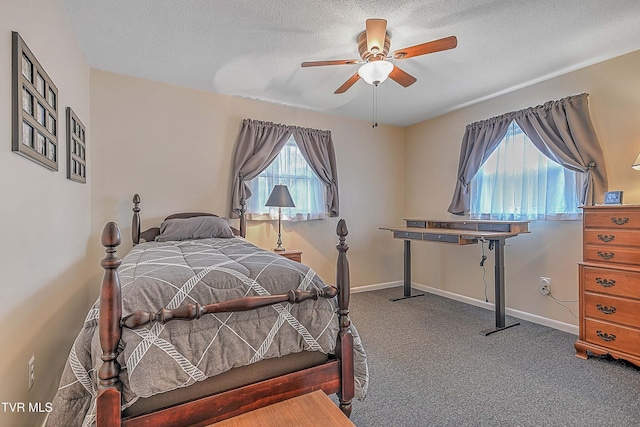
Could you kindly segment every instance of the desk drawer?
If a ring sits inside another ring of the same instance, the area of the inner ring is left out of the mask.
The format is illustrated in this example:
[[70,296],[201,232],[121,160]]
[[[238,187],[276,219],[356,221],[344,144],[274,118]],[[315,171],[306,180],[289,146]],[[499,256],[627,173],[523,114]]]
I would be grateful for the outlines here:
[[640,299],[640,272],[634,272],[595,267],[580,265],[581,277],[581,281],[584,287],[584,291]]
[[595,344],[635,355],[640,354],[640,330],[623,326],[616,325],[592,319],[585,319],[585,340]]
[[427,227],[426,222],[426,220],[406,220],[406,227],[419,228],[425,228]]
[[451,243],[459,243],[459,235],[444,234],[428,233],[423,233],[423,240],[428,241],[440,242]]
[[591,318],[598,319],[609,322],[613,322],[637,328],[640,328],[640,302],[632,300],[596,294],[592,294],[587,292],[584,296],[585,310],[585,316]]
[[479,223],[477,227],[478,231],[483,231],[504,232],[510,232],[511,228],[510,224],[501,224],[483,223]]
[[640,250],[638,249],[621,247],[611,247],[584,245],[584,260],[587,261],[610,264],[617,264],[636,265],[640,264]]
[[408,239],[415,240],[422,240],[422,233],[420,232],[398,231],[397,230],[393,232],[394,238]]

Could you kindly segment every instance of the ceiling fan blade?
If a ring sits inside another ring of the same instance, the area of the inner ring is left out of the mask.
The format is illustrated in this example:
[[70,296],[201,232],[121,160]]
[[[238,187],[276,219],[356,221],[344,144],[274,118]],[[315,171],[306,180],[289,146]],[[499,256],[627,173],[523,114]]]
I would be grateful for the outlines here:
[[366,19],[366,27],[367,47],[368,51],[376,55],[383,51],[385,42],[386,34],[387,21],[383,19]]
[[333,65],[348,65],[360,63],[361,61],[353,59],[348,60],[334,60],[318,61],[314,61],[304,62],[300,65],[303,67],[324,66]]
[[394,68],[389,75],[389,77],[404,87],[408,87],[417,81],[417,79],[411,75],[402,70],[398,67],[394,65]]
[[432,53],[455,48],[457,45],[457,38],[454,36],[444,38],[397,50],[393,54],[393,59],[405,59],[426,54]]
[[339,94],[343,93],[347,90],[360,79],[360,77],[357,72],[351,77],[333,93],[335,94]]

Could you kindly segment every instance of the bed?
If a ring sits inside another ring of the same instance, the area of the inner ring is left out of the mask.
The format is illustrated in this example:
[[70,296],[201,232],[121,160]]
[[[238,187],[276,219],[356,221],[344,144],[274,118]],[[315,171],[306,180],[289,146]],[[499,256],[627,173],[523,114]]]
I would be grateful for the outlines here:
[[132,225],[133,249],[121,260],[115,255],[121,240],[119,227],[113,221],[105,225],[101,239],[107,253],[101,264],[104,270],[99,299],[91,309],[69,355],[47,424],[53,426],[204,426],[252,410],[316,390],[338,395],[340,409],[349,417],[353,398],[365,398],[368,381],[366,358],[359,336],[349,317],[350,288],[346,238],[348,231],[344,219],[337,222],[338,250],[336,286],[326,285],[309,267],[253,245],[244,239],[246,224],[242,215],[239,229],[231,228],[227,220],[208,213],[181,213],[168,216],[159,226],[140,232],[140,197],[135,194]]

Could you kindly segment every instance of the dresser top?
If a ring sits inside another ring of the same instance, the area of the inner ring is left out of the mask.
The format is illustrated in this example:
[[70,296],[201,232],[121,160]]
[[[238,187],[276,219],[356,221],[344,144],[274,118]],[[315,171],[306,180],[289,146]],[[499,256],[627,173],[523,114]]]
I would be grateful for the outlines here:
[[616,210],[623,209],[627,209],[640,208],[640,204],[597,204],[599,205],[587,206],[581,206],[580,209],[618,209]]

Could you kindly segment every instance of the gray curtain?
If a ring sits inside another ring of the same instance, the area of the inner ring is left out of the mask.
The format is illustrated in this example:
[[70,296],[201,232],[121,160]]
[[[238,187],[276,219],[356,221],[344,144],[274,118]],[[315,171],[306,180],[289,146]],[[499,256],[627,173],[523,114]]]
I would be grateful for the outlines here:
[[501,116],[467,125],[461,148],[458,172],[458,178],[451,203],[447,211],[461,216],[470,208],[469,191],[469,184],[482,165],[504,137],[510,123],[514,120],[537,148],[550,159],[571,170],[587,174],[580,198],[581,204],[592,204],[601,199],[608,187],[606,170],[603,153],[589,115],[587,93],[552,101],[539,106],[505,114]]
[[335,155],[330,131],[324,131],[300,128],[294,128],[293,135],[296,143],[305,159],[315,173],[326,186],[326,208],[332,218],[339,216],[339,197],[337,179],[337,171]]
[[458,171],[458,177],[452,202],[448,209],[449,212],[460,215],[470,208],[470,200],[469,185],[472,179],[485,161],[496,148],[507,132],[511,119],[503,116],[467,125],[462,142]]
[[251,197],[251,191],[245,182],[254,179],[272,163],[292,134],[301,153],[312,169],[325,184],[327,189],[327,209],[331,216],[339,216],[339,202],[337,180],[337,170],[334,150],[330,132],[272,123],[244,118],[237,142],[233,166],[233,181],[231,207],[231,218],[238,218],[245,200]]

